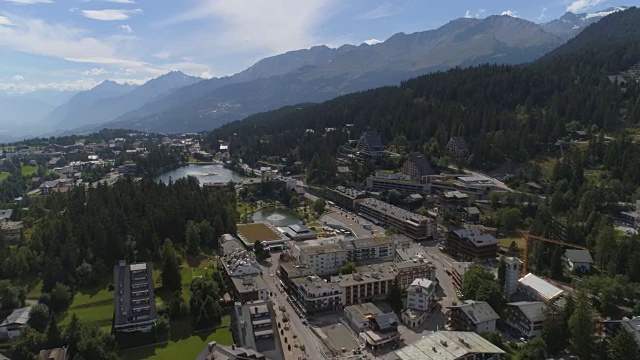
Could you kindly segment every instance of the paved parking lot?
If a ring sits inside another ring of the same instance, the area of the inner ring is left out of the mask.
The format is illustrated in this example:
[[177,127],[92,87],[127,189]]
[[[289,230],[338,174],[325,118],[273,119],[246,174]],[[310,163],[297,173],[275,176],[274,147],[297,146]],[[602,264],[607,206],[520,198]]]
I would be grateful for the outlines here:
[[359,344],[354,337],[353,333],[351,330],[341,323],[337,322],[332,324],[327,323],[323,326],[318,328],[326,335],[328,343],[336,350],[340,350],[344,347],[349,354],[354,349],[358,348]]
[[344,226],[353,230],[358,237],[374,235],[384,235],[386,230],[381,227],[373,224],[371,224],[371,230],[366,229],[361,225],[364,223],[371,223],[371,222],[355,214],[330,206],[331,211],[325,214],[321,219],[321,220],[326,222]]

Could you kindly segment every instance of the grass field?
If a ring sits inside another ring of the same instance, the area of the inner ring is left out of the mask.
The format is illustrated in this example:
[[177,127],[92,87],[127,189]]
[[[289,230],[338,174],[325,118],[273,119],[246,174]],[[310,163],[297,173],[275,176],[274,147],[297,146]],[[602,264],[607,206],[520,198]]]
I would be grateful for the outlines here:
[[8,172],[0,172],[0,182],[6,180],[10,175],[10,173]]
[[263,241],[280,240],[281,236],[270,229],[267,225],[260,223],[256,223],[254,224],[239,224],[237,227],[237,232],[242,235],[246,238],[248,242],[253,243],[258,240]]
[[38,170],[38,168],[39,167],[35,166],[22,165],[21,170],[22,174],[25,176],[30,176],[36,174],[37,174]]
[[112,321],[114,305],[114,292],[105,288],[103,289],[96,289],[94,292],[78,293],[77,292],[70,307],[61,323],[61,327],[67,325],[74,314],[83,321],[96,323],[101,327],[109,329]]
[[[166,345],[155,347],[147,347],[138,349],[126,350],[121,353],[122,358],[126,360],[153,360],[186,359],[195,359],[209,342],[214,341],[223,345],[229,345],[233,344],[232,336],[228,328],[222,328],[212,331],[200,333],[196,335],[184,336],[179,336],[182,334],[175,334],[172,327],[171,341]],[[230,318],[227,314],[222,320],[222,325],[228,325],[230,322]]]
[[522,251],[526,245],[526,242],[524,238],[502,238],[504,239],[499,239],[499,247],[501,247],[507,249],[513,241],[515,241],[519,249]]

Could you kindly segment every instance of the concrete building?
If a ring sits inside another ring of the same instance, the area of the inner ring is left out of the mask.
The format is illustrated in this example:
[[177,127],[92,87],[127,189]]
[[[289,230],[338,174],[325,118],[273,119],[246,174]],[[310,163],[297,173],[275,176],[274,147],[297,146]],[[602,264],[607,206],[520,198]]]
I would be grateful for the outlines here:
[[275,360],[281,360],[285,359],[279,336],[279,333],[271,302],[267,300],[260,300],[244,303],[246,304],[236,303],[231,314],[231,323],[229,327],[231,330],[235,344],[241,347],[254,350],[265,355],[268,359]]
[[437,286],[435,282],[428,279],[415,279],[407,289],[407,308],[402,313],[402,320],[407,326],[414,327],[418,327],[426,320],[428,313],[435,304],[437,304],[436,287]]
[[301,263],[295,262],[279,262],[278,268],[276,272],[282,285],[284,288],[294,292],[297,291],[297,286],[293,281],[298,278],[312,276],[316,275],[314,269],[309,265]]
[[320,276],[337,274],[342,266],[347,262],[347,251],[338,243],[326,243],[326,244],[314,246],[303,246],[299,247],[300,255],[300,261],[311,266],[316,274]]
[[[241,303],[267,299],[269,296],[268,286],[263,278],[262,270],[256,260],[253,252],[238,249],[218,258],[218,266],[224,269],[223,275],[227,283],[233,285],[235,299]],[[227,240],[224,245],[230,248],[237,248],[237,244],[230,240]]]
[[218,248],[220,256],[224,256],[233,253],[237,251],[241,251],[245,250],[245,248],[241,241],[236,238],[230,234],[223,234],[218,240]]
[[340,207],[345,208],[351,210],[355,209],[357,200],[363,199],[369,196],[368,195],[367,192],[341,186],[333,188],[326,188],[326,198],[333,202]]
[[488,303],[484,301],[476,301],[468,300],[458,304],[460,305],[449,306],[447,313],[448,321],[447,325],[449,329],[460,331],[470,331],[478,333],[488,331],[495,331],[496,325],[496,320],[501,319],[498,315]]
[[531,273],[530,273],[519,279],[518,290],[522,291],[522,292],[533,300],[546,303],[563,295],[563,290],[543,279]]
[[152,331],[155,325],[156,313],[156,308],[154,292],[154,285],[152,271],[153,267],[152,263],[143,263],[127,264],[125,260],[121,260],[118,265],[114,265],[114,285],[115,301],[114,322],[113,327],[115,332],[148,332]]
[[413,240],[398,236],[381,236],[377,237],[371,236],[367,236],[353,239],[342,239],[338,241],[342,247],[346,252],[346,260],[356,262],[377,259],[393,259],[396,250],[410,247],[413,243]]
[[264,355],[254,350],[234,345],[228,346],[218,344],[214,341],[208,343],[205,348],[195,360],[270,360]]
[[382,140],[380,136],[377,132],[373,131],[365,131],[361,136],[356,147],[358,154],[368,157],[375,158],[381,157],[384,153],[384,146]]
[[391,263],[381,264],[369,267],[367,266],[358,268],[356,273],[352,274],[333,276],[331,278],[331,282],[337,284],[341,289],[341,303],[345,306],[356,304],[362,302],[373,301],[385,299],[391,287],[395,281],[395,274],[390,267]]
[[521,275],[523,262],[519,259],[515,257],[506,257],[505,260],[506,264],[505,281],[504,293],[507,300],[517,291],[518,287],[518,281]]
[[28,307],[22,308],[14,310],[0,323],[0,339],[12,339],[21,335],[22,331],[27,324],[30,318],[30,313],[32,308],[30,306]]
[[567,249],[564,254],[564,258],[569,268],[573,271],[587,272],[591,270],[591,266],[592,266],[594,262],[588,250],[576,249]]
[[415,279],[426,279],[434,281],[436,275],[435,266],[427,259],[432,259],[421,246],[413,246],[406,249],[400,249],[396,250],[395,263],[390,267],[396,275],[396,284],[403,290],[407,289]]
[[473,332],[453,331],[436,331],[424,336],[423,338],[412,344],[395,351],[395,356],[400,360],[500,360],[504,358],[505,352],[478,334]]
[[379,171],[376,171],[374,175],[366,178],[366,186],[368,190],[375,192],[381,192],[395,190],[406,195],[416,193],[427,195],[431,193],[431,183],[421,183],[412,181],[410,175],[401,173],[391,173]]
[[399,322],[396,314],[392,312],[386,313],[372,303],[362,303],[345,307],[344,311],[345,317],[349,325],[358,333],[360,338],[372,347],[382,346],[399,338],[399,333],[397,329]]
[[529,338],[543,335],[542,331],[544,316],[545,303],[541,302],[522,301],[520,302],[507,303],[506,318],[505,322],[524,337]]
[[455,258],[464,261],[472,261],[477,259],[482,261],[495,259],[498,253],[498,241],[494,236],[477,229],[459,229],[449,231],[445,243],[445,251]]
[[292,280],[296,286],[298,299],[307,314],[312,314],[331,311],[332,312],[337,311],[341,308],[342,288],[336,284],[328,282],[314,275],[306,277],[300,277]]
[[434,236],[436,226],[434,221],[426,216],[420,215],[373,198],[369,198],[358,201],[357,206],[358,214],[378,224],[394,227],[407,236],[415,240],[425,240]]

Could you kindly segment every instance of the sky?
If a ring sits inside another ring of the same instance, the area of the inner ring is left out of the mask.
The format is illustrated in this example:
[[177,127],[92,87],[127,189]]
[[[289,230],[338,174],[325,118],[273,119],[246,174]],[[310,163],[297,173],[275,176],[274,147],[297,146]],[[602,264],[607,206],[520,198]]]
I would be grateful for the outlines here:
[[409,33],[433,29],[459,17],[484,17],[503,14],[520,17],[538,23],[558,18],[567,11],[590,12],[618,5],[639,6],[640,0],[626,0],[622,4],[609,0],[456,0],[446,1],[424,0],[81,0],[0,0],[0,93],[22,93],[42,89],[84,91],[107,79],[123,83],[139,84],[173,70],[206,78],[231,75],[248,67],[262,58],[293,50],[324,44],[335,47],[345,44],[377,43],[399,32]]

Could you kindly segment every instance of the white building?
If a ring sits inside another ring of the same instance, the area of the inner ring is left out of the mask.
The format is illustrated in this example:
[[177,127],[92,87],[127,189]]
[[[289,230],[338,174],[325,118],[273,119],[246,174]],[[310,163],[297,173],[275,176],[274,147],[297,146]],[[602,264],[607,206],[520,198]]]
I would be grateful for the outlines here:
[[407,308],[401,313],[402,320],[408,327],[418,327],[425,321],[432,305],[436,303],[436,283],[428,279],[415,279],[407,289]]
[[17,309],[12,312],[0,325],[0,339],[11,339],[20,336],[22,330],[27,324],[30,318],[31,307],[24,307],[26,308]]
[[303,306],[306,313],[314,313],[328,311],[336,311],[341,308],[342,288],[336,284],[325,281],[314,275],[310,276],[297,278],[292,280],[297,287],[297,294]]
[[300,251],[300,261],[311,266],[316,274],[321,276],[328,275],[337,274],[342,266],[347,262],[347,253],[339,243],[328,243],[323,245],[313,246],[303,246],[299,247]]
[[428,279],[415,279],[411,284],[407,290],[407,308],[414,309],[420,311],[427,311],[436,299],[436,283]]
[[506,266],[504,292],[507,301],[517,290],[518,286],[518,281],[520,277],[522,269],[523,264],[521,260],[515,257],[505,257]]
[[548,302],[559,297],[563,294],[563,290],[547,281],[531,273],[529,273],[520,279],[519,282],[518,289],[535,301]]

